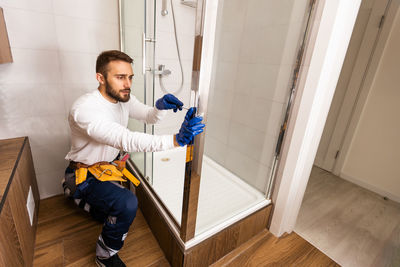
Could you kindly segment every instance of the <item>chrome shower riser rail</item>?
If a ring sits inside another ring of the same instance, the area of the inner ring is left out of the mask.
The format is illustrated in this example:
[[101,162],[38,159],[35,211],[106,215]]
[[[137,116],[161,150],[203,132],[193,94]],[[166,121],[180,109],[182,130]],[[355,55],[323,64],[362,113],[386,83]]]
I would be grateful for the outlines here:
[[156,41],[156,39],[150,38],[146,38],[146,35],[144,31],[142,34],[142,74],[145,75],[146,73],[146,71],[152,71],[152,68],[150,67],[146,67],[146,42],[155,43]]

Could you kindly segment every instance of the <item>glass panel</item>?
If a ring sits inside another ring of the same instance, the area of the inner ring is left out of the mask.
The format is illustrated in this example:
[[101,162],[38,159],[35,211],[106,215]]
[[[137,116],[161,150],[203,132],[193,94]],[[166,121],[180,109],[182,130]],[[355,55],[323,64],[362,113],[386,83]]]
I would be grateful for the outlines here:
[[[123,34],[122,32],[123,51],[134,59],[133,70],[135,75],[132,84],[132,93],[142,102],[148,105],[153,105],[154,93],[154,77],[151,72],[147,71],[143,75],[143,64],[147,68],[154,69],[154,44],[151,42],[145,42],[146,53],[145,54],[145,61],[143,61],[143,38],[154,38],[155,31],[154,12],[154,0],[145,0],[141,1],[133,0],[121,0],[121,14]],[[134,152],[131,155],[131,159],[151,184],[152,182],[152,153]],[[137,120],[129,119],[128,128],[133,131],[148,133],[153,133],[153,128],[149,125],[145,125]]]
[[[132,82],[132,93],[141,101],[145,103],[145,83],[144,76],[142,72],[142,66],[143,62],[142,53],[142,35],[145,30],[145,12],[144,14],[145,6],[145,1],[121,0],[121,19],[123,51],[134,59],[133,70],[135,75]],[[145,176],[146,175],[145,168],[145,153],[133,152],[131,155],[131,159]],[[133,131],[145,132],[145,127],[143,123],[135,120],[129,119],[128,128]]]
[[[193,54],[196,9],[192,6],[177,0],[158,1],[152,0],[123,0],[122,8],[123,12],[124,46],[127,53],[135,59],[134,69],[135,75],[133,85],[133,94],[140,100],[148,105],[153,106],[155,101],[167,93],[172,93],[182,101],[185,107],[190,107],[191,91],[191,78]],[[181,220],[185,167],[186,147],[155,153],[132,153],[132,157],[135,163],[146,177],[161,200],[179,224]],[[147,125],[131,120],[129,124],[129,129],[159,135],[177,133],[186,113],[185,110],[175,113],[169,110],[166,117],[159,123],[153,126]],[[151,67],[151,71],[147,71],[145,76],[142,75],[142,34],[145,30],[147,38],[153,38],[157,42],[146,42],[146,67]],[[161,69],[163,64],[163,74],[154,74],[154,70]],[[165,3],[165,10],[162,16],[163,3]]]
[[[155,47],[155,68],[158,69],[160,65],[164,65],[164,75],[154,75],[154,100],[158,99],[167,93],[172,93],[182,101],[185,107],[190,107],[191,91],[191,79],[193,56],[195,23],[196,9],[190,6],[185,5],[179,0],[168,0],[164,2],[165,4],[165,10],[163,11],[162,1],[156,1],[156,8],[155,15],[156,19],[155,36],[156,40]],[[166,151],[153,153],[153,188],[170,212],[179,225],[181,220],[183,196],[183,188],[185,171],[186,147],[181,147]],[[178,132],[186,112],[184,110],[176,113],[169,111],[166,117],[159,123],[154,126],[154,134],[160,135],[167,134],[174,134]]]
[[[145,37],[149,40],[145,42],[146,52],[145,59],[145,67],[146,71],[145,78],[145,103],[150,106],[153,106],[154,102],[154,76],[152,72],[154,69],[154,60],[155,52],[154,48],[155,32],[156,25],[155,16],[155,0],[144,0],[145,6]],[[153,156],[151,152],[149,153],[144,153],[145,157],[145,176],[151,185],[153,184]],[[150,134],[154,134],[154,129],[152,125],[145,125],[145,132]]]
[[205,142],[205,151],[203,159],[196,230],[196,235],[250,208],[264,200],[273,160],[275,147],[288,99],[298,48],[303,36],[305,19],[308,14],[308,0],[293,0],[277,1],[255,0],[250,1],[234,0],[221,1],[218,13],[220,18],[217,22],[215,52],[214,56],[212,84],[209,93]]

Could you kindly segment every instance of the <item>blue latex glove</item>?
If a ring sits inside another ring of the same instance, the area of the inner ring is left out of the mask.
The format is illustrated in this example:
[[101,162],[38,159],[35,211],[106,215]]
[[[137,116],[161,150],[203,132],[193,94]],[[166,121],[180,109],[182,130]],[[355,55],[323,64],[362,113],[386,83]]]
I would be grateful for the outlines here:
[[192,141],[194,137],[202,132],[205,125],[200,122],[204,119],[202,117],[198,116],[199,117],[194,116],[196,109],[195,107],[191,107],[187,112],[184,120],[178,134],[176,135],[176,139],[180,146],[183,146],[188,144]]
[[180,110],[182,110],[183,103],[177,98],[173,95],[171,94],[166,94],[161,98],[157,100],[155,105],[157,109],[161,110],[172,109],[173,109],[174,112],[177,112],[178,108]]

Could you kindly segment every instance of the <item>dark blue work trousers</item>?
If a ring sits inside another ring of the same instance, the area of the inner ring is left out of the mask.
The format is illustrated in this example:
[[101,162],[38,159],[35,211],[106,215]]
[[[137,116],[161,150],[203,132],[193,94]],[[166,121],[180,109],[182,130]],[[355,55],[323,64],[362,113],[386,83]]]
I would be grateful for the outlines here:
[[[106,246],[117,251],[121,249],[123,245],[125,237],[136,215],[138,204],[136,196],[129,190],[112,182],[102,182],[94,178],[92,174],[88,172],[87,179],[77,187],[76,191],[72,197],[76,199],[81,199],[81,204],[86,203],[90,205],[90,209],[89,211],[93,218],[103,223],[104,223],[101,235]],[[73,169],[67,168],[66,173],[75,171]]]

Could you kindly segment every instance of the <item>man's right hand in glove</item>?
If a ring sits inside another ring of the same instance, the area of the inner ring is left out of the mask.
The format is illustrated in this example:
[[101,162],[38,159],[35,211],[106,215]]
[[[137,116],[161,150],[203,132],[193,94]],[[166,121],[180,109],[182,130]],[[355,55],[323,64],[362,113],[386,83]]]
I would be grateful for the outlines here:
[[200,116],[196,117],[194,115],[196,111],[196,107],[191,107],[187,112],[184,120],[178,134],[175,135],[174,142],[176,146],[184,146],[190,143],[196,135],[200,134],[205,126],[206,125],[200,122],[204,119]]

